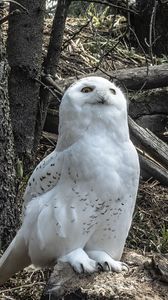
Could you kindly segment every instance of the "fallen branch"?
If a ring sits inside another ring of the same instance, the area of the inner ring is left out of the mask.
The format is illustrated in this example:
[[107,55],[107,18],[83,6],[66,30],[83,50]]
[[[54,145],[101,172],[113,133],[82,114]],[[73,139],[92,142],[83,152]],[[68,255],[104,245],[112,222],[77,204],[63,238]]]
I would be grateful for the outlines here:
[[129,125],[131,136],[136,146],[148,153],[157,161],[164,167],[167,168],[168,166],[168,145],[165,143],[149,130],[145,129],[140,126],[134,121],[129,116]]
[[147,179],[151,177],[157,180],[163,185],[168,186],[168,171],[163,167],[159,165],[155,162],[144,156],[140,154],[139,155],[140,163],[142,175],[143,179]]
[[[127,89],[132,90],[139,90],[143,88],[143,90],[145,90],[164,87],[168,86],[168,64],[161,64],[163,65],[158,65],[146,67],[140,67],[128,69],[123,69],[107,73],[107,72],[98,71],[95,73],[79,76],[79,78],[85,77],[88,76],[100,76],[109,79],[109,80],[116,79],[122,82]],[[61,81],[56,81],[59,86],[62,90],[76,80],[76,78],[74,77],[70,77],[66,79]]]

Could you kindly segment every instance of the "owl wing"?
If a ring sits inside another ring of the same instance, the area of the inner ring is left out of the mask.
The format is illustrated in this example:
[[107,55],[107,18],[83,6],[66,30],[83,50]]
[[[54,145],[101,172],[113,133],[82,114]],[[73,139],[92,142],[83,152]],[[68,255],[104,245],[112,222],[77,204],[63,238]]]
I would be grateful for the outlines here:
[[[29,202],[36,196],[41,195],[50,190],[57,184],[61,175],[64,153],[54,151],[50,154],[39,163],[33,172],[28,182],[24,196],[23,214],[26,207]],[[10,277],[17,272],[27,266],[31,264],[31,260],[28,252],[27,245],[25,242],[25,237],[23,237],[23,230],[19,230],[15,237],[3,255],[0,259],[0,285],[6,281]]]
[[23,214],[27,205],[32,199],[45,193],[50,190],[56,185],[60,178],[63,160],[63,154],[62,152],[58,152],[55,150],[51,153],[39,163],[33,172],[29,180],[23,197],[24,201],[23,208]]

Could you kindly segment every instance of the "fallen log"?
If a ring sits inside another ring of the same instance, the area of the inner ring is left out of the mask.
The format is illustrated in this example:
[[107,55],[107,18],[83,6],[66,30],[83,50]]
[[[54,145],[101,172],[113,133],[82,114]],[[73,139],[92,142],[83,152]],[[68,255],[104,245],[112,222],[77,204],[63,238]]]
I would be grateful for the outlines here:
[[[162,65],[158,65],[146,67],[140,67],[127,69],[123,69],[115,71],[108,72],[98,71],[94,73],[83,75],[78,77],[78,79],[83,78],[81,77],[92,76],[100,76],[109,79],[115,79],[121,82],[127,89],[132,90],[137,90],[141,89],[145,90],[164,87],[168,86],[168,64],[160,64]],[[63,90],[72,83],[77,80],[77,78],[73,77],[70,77],[63,80],[56,81],[56,84]]]
[[[63,299],[70,300],[77,300],[81,299],[86,300],[91,300],[95,299],[100,300],[121,299],[119,300],[131,299],[135,300],[140,299],[157,300],[166,299],[167,295],[167,289],[166,282],[168,270],[164,277],[160,277],[156,274],[154,282],[152,275],[156,269],[152,259],[146,256],[144,256],[132,251],[128,251],[123,258],[125,262],[129,265],[129,271],[120,273],[106,272],[97,273],[87,276],[83,274],[80,275],[74,272],[70,265],[61,263],[56,265],[47,285],[41,298],[41,300],[59,300]],[[166,272],[166,265],[168,268],[168,261],[166,257],[160,258],[160,267],[164,262],[164,272]]]
[[141,169],[141,174],[144,180],[146,180],[150,178],[151,176],[154,180],[155,179],[161,183],[163,185],[168,186],[168,172],[165,168],[160,165],[159,165],[154,161],[143,155],[139,154],[140,165]]
[[163,166],[163,167],[168,168],[168,145],[165,143],[149,130],[143,128],[136,123],[133,119],[129,117],[129,125],[131,137],[135,145],[142,150],[146,152]]

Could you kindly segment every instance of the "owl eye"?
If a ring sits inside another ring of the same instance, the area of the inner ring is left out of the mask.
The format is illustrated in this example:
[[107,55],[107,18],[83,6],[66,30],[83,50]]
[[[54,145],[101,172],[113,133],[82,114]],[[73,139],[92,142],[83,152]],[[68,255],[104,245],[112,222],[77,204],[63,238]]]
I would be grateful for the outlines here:
[[113,95],[116,95],[116,93],[115,89],[110,88],[110,92],[111,91]]
[[81,89],[81,92],[84,93],[89,93],[93,91],[93,88],[91,87],[85,87]]

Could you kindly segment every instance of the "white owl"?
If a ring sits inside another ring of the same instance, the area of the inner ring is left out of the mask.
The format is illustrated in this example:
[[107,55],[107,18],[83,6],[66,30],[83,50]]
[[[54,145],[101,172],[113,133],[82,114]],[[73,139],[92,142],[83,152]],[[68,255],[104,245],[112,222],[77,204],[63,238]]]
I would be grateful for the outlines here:
[[25,204],[25,216],[20,230],[0,260],[0,284],[8,279],[11,275],[32,263],[41,267],[54,264],[58,261],[68,262],[78,272],[95,272],[100,266],[104,270],[111,270],[119,272],[125,268],[125,264],[120,261],[125,243],[130,227],[136,199],[139,179],[139,165],[138,156],[134,146],[130,140],[127,119],[127,105],[125,97],[120,89],[113,83],[100,77],[86,77],[76,82],[68,88],[63,97],[60,107],[60,118],[58,142],[55,150],[38,165],[31,176],[24,196]]

